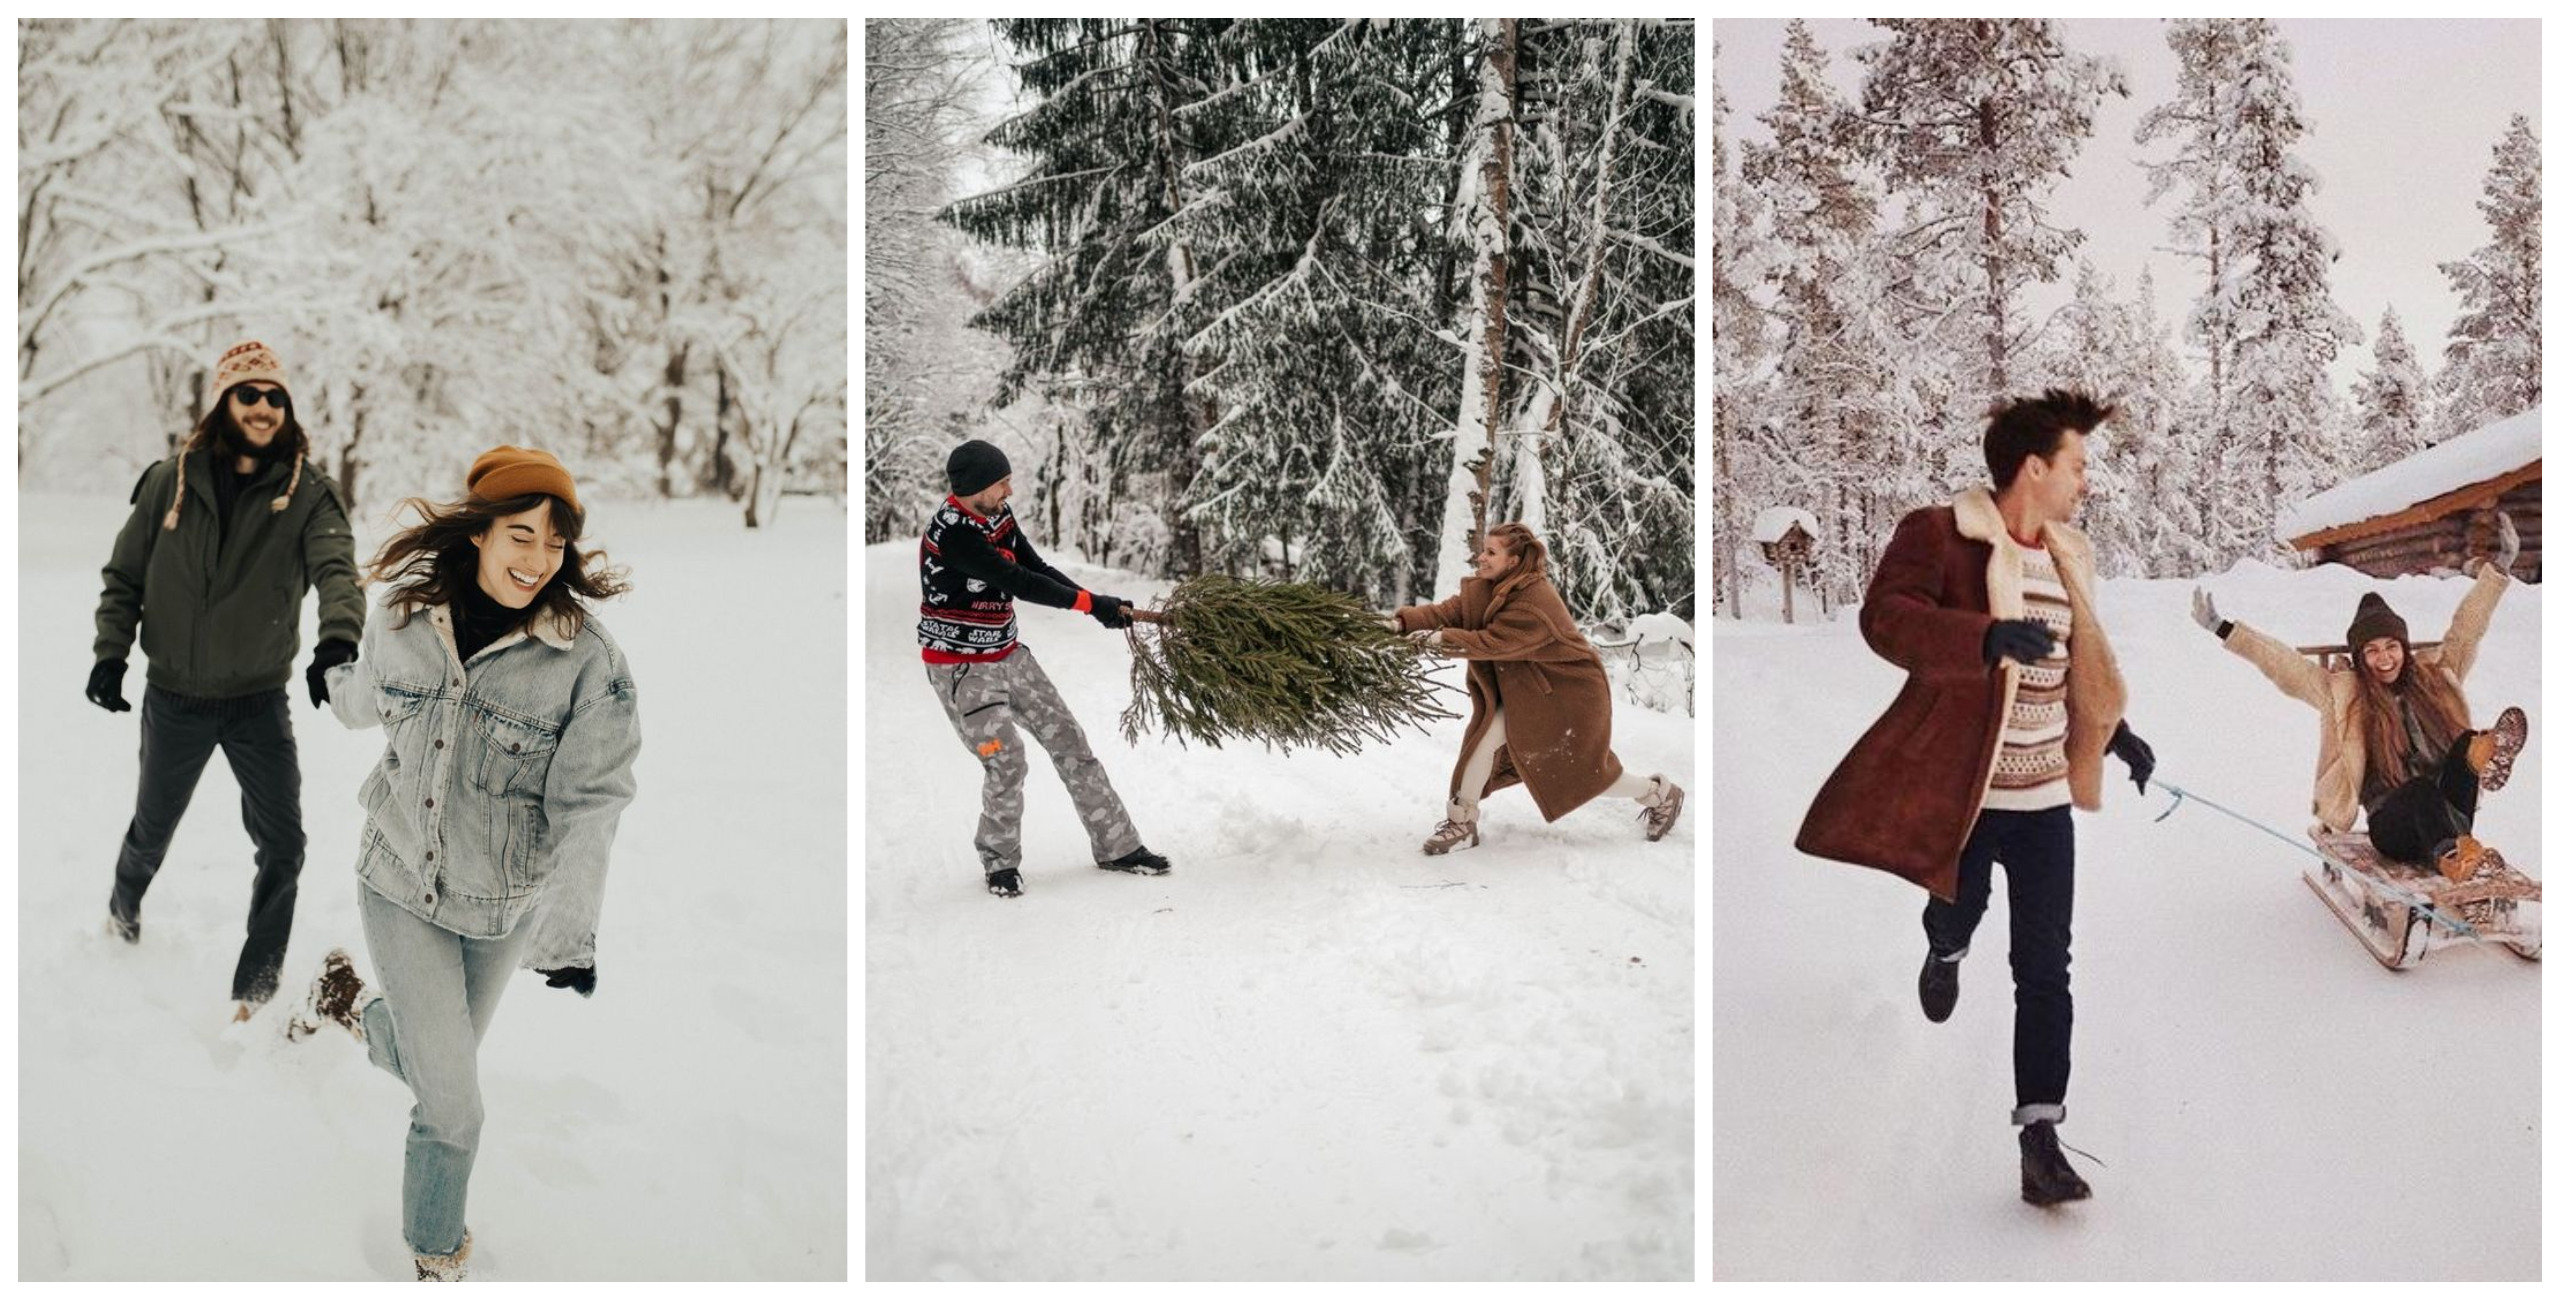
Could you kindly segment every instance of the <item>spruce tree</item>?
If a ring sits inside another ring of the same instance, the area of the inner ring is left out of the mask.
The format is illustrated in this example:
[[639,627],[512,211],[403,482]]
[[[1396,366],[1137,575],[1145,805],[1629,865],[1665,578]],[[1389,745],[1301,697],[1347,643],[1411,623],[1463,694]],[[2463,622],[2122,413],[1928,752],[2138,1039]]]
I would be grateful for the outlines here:
[[2362,375],[2353,388],[2356,467],[2361,473],[2400,461],[2427,446],[2427,377],[2393,310],[2386,308],[2377,332],[2373,368]]
[[2439,381],[2443,407],[2435,440],[2458,435],[2541,404],[2540,363],[2540,141],[2529,120],[2518,113],[2493,151],[2493,160],[2478,206],[2490,224],[2491,240],[2462,261],[2439,264],[2463,302],[2464,311],[2452,328]]

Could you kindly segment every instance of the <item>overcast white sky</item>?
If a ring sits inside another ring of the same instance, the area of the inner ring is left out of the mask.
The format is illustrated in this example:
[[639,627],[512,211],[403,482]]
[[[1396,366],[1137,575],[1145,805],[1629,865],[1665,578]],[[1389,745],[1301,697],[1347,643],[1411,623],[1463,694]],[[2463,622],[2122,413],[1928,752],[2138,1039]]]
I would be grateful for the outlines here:
[[[2435,264],[2460,258],[2487,241],[2487,225],[2476,207],[2494,146],[2512,113],[2522,112],[2541,131],[2540,23],[2529,20],[2283,20],[2277,24],[2292,48],[2294,81],[2312,128],[2298,152],[2324,183],[2309,209],[2337,241],[2342,257],[2331,268],[2333,294],[2365,331],[2366,345],[2348,350],[2333,371],[2343,400],[2348,382],[2370,365],[2370,344],[2386,304],[2394,308],[2430,375],[2440,366],[2445,335],[2461,305]],[[2147,178],[2136,159],[2165,155],[2164,144],[2138,150],[2132,136],[2139,117],[2174,91],[2177,66],[2160,19],[2066,20],[2065,39],[2076,51],[2113,58],[2128,80],[2132,98],[2107,100],[2072,170],[2050,195],[2055,221],[2087,233],[2080,253],[2117,281],[2118,295],[2129,298],[2146,263],[2156,277],[2163,315],[2179,325],[2203,278],[2191,261],[2160,251],[2179,192],[2146,208]],[[1770,136],[1757,117],[1774,102],[1785,20],[1716,20],[1716,77],[1728,101],[1731,139],[1766,141]],[[1862,19],[1812,19],[1814,39],[1830,55],[1833,83],[1854,100],[1862,68],[1847,52],[1884,34]],[[2069,272],[2028,299],[2040,317],[2068,299]]]

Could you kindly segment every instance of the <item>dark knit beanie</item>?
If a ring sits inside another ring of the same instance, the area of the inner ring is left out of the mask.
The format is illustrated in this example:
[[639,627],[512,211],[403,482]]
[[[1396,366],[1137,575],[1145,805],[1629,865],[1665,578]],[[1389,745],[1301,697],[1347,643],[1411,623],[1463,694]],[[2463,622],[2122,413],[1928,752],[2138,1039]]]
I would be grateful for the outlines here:
[[962,444],[951,452],[946,466],[952,494],[964,497],[976,494],[1008,476],[1011,472],[1009,460],[998,446],[983,440],[972,440]]
[[2389,607],[2378,592],[2368,592],[2362,599],[2347,634],[2347,643],[2351,652],[2360,656],[2366,644],[2376,639],[2388,637],[2399,641],[2405,650],[2410,644],[2406,622]]

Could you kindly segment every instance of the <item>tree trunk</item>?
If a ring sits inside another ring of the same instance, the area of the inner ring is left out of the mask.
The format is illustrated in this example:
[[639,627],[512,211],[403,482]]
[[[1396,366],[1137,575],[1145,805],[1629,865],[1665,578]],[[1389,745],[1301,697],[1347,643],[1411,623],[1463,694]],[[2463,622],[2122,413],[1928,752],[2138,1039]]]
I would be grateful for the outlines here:
[[1506,329],[1507,243],[1517,20],[1487,19],[1475,130],[1479,174],[1469,230],[1476,252],[1470,295],[1470,336],[1460,413],[1455,429],[1434,590],[1439,599],[1454,595],[1482,541],[1501,410],[1501,371]]
[[682,398],[681,388],[685,381],[690,344],[680,344],[671,351],[664,375],[667,390],[665,400],[666,419],[661,427],[658,454],[658,488],[662,498],[672,498],[673,464],[676,458],[678,435],[681,426]]

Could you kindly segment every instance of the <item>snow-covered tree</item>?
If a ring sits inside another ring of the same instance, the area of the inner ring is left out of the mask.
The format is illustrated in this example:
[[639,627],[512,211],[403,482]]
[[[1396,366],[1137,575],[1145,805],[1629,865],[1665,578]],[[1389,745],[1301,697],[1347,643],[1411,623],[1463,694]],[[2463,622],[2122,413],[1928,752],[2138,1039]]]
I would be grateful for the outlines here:
[[2528,118],[2517,113],[2496,147],[2478,206],[2488,221],[2492,239],[2462,261],[2439,264],[2465,306],[2451,330],[2438,380],[2442,401],[2435,440],[2453,436],[2541,404],[2540,347],[2540,141]]
[[2353,386],[2354,469],[2360,473],[2396,462],[2427,447],[2427,377],[2393,310],[2387,307],[2380,323],[2374,346],[2374,364]]
[[1712,572],[1717,610],[1739,614],[1741,568],[1748,554],[1750,521],[1766,504],[1758,488],[1766,482],[1769,466],[1761,449],[1766,357],[1772,342],[1773,324],[1750,292],[1761,281],[1761,203],[1753,187],[1743,183],[1723,130],[1729,108],[1719,83],[1713,91],[1711,184],[1714,230],[1710,259],[1710,289],[1713,314]]
[[2052,223],[2043,197],[2065,173],[2092,130],[2095,112],[2104,97],[2128,95],[2125,79],[2112,62],[2072,52],[2062,41],[2058,21],[2046,19],[1882,19],[1888,40],[1853,51],[1866,68],[1859,119],[1891,189],[1907,201],[1899,238],[1911,276],[1904,290],[1928,297],[1944,323],[1935,341],[1963,355],[1969,370],[1953,409],[1977,427],[1981,410],[2012,389],[2011,360],[2028,333],[2017,302],[2024,287],[2057,278],[2060,261],[2082,242],[2082,232]]

